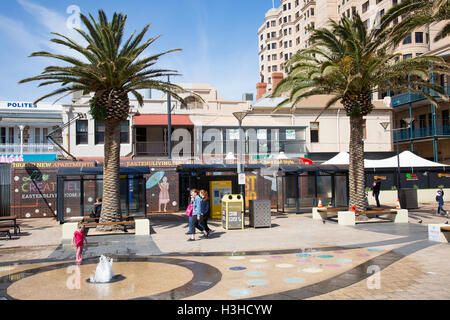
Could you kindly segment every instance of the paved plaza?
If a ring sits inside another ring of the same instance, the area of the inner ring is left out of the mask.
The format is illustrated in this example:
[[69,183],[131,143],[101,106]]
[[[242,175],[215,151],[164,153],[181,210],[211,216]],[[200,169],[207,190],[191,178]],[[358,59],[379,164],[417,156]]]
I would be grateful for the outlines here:
[[[323,222],[313,220],[311,214],[291,215],[273,214],[271,228],[250,228],[225,231],[217,220],[209,224],[214,231],[207,240],[198,235],[195,242],[187,242],[187,218],[184,213],[150,216],[151,236],[135,236],[133,232],[110,235],[100,235],[90,232],[88,238],[88,246],[82,266],[75,266],[75,251],[69,243],[61,242],[62,226],[53,219],[37,219],[21,220],[21,236],[0,242],[0,298],[5,299],[84,299],[88,300],[103,299],[228,300],[243,299],[276,300],[319,299],[365,299],[450,299],[450,276],[450,245],[428,241],[427,223],[446,223],[448,218],[435,215],[434,204],[423,204],[420,209],[410,211],[409,224],[379,223],[359,223],[353,227],[343,227],[332,221]],[[89,284],[88,279],[95,271],[99,257],[103,254],[114,259],[113,269],[117,280],[108,284]]]

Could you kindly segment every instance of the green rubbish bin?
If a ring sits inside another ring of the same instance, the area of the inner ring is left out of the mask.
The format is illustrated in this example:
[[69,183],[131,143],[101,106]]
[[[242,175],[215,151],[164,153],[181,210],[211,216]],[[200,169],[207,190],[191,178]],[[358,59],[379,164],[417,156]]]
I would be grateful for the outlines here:
[[225,195],[222,199],[222,225],[225,230],[229,230],[244,229],[244,219],[245,221],[244,213],[244,201],[242,195],[238,194],[239,195]]

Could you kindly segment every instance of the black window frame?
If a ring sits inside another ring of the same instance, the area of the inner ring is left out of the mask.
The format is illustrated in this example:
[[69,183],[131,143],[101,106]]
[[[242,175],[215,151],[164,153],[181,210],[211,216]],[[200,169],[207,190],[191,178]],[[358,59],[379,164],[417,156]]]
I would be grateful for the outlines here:
[[[76,145],[85,145],[89,144],[89,121],[87,120],[76,120]],[[80,126],[82,123],[85,124],[86,131],[80,131]],[[83,141],[80,140],[83,139]]]
[[[423,32],[415,32],[415,43],[424,43],[424,41]],[[419,40],[421,41],[418,41]]]

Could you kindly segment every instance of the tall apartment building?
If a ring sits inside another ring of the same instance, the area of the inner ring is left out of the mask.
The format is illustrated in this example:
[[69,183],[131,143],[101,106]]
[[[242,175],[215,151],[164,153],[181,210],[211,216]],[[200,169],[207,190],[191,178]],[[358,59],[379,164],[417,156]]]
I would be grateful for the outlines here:
[[[282,0],[280,7],[271,9],[266,13],[264,23],[258,28],[260,81],[257,85],[257,100],[261,98],[268,92],[272,91],[288,72],[286,65],[287,61],[299,50],[307,47],[311,44],[309,39],[312,29],[326,27],[330,18],[336,20],[343,16],[350,18],[356,13],[360,15],[368,29],[376,27],[379,20],[391,7],[397,4],[399,0]],[[400,142],[400,150],[411,150],[425,158],[450,164],[450,121],[449,116],[450,104],[442,102],[437,106],[431,104],[421,95],[404,92],[379,92],[374,98],[381,100],[387,95],[391,96],[394,113],[393,120],[393,127],[398,128],[406,126],[402,119],[409,117],[414,117],[415,121],[409,130],[405,129],[394,134],[394,142]],[[405,59],[427,54],[440,56],[450,61],[450,39],[448,38],[435,42],[434,38],[445,22],[426,27],[419,28],[407,36],[396,50]],[[449,77],[442,75],[434,74],[432,80],[450,92]]]

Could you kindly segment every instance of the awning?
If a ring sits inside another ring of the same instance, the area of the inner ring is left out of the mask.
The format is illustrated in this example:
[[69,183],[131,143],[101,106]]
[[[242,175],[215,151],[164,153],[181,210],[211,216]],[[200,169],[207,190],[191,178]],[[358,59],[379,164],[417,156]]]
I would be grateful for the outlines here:
[[[59,168],[57,172],[57,176],[75,176],[98,175],[103,175],[103,165],[98,167],[88,167],[66,168]],[[140,167],[120,167],[120,175],[138,175],[147,174],[151,173],[150,168],[146,166]]]
[[[24,124],[31,123],[62,123],[62,118],[13,118],[7,117],[1,116],[3,117],[0,117],[3,122],[16,123]],[[37,114],[36,117],[38,116]]]
[[[167,126],[168,122],[168,118],[167,114],[145,114],[139,115],[133,117],[134,121],[134,125],[139,126]],[[191,120],[189,115],[171,115],[171,124],[174,126],[194,126],[194,124]]]

